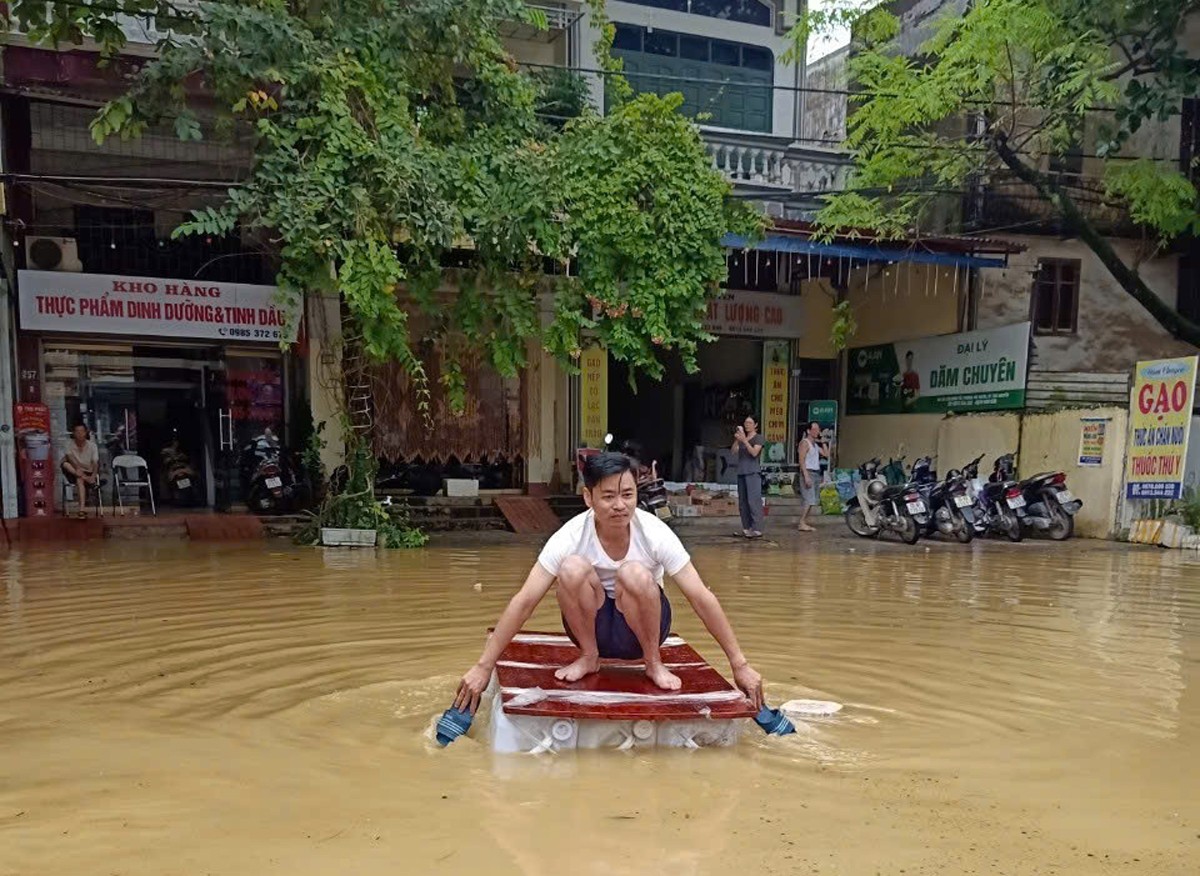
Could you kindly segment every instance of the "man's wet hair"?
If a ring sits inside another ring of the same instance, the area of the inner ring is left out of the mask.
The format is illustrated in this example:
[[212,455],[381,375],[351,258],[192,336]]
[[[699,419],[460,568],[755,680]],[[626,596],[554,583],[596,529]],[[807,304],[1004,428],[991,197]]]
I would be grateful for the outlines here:
[[585,461],[583,469],[583,478],[586,489],[593,490],[600,482],[609,477],[633,471],[633,461],[625,454],[613,452],[605,452],[590,457]]

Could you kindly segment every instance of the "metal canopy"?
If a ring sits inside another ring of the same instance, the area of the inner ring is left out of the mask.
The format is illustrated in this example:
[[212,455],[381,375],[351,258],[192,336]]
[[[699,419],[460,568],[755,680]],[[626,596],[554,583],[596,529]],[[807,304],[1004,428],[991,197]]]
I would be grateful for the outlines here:
[[769,251],[854,259],[859,261],[906,262],[955,266],[970,268],[1007,268],[1007,258],[991,258],[955,253],[933,252],[911,248],[886,248],[876,244],[857,244],[825,243],[796,237],[779,235],[769,235],[752,245],[743,237],[727,233],[722,239],[722,245],[732,249]]

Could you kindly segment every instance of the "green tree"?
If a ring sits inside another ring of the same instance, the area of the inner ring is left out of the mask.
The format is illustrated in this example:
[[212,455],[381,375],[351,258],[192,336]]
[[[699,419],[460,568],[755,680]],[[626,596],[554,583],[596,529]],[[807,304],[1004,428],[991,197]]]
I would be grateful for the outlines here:
[[1087,244],[1125,290],[1174,336],[1200,346],[1200,327],[1180,316],[1150,290],[1134,267],[1123,260],[1081,207],[1079,194],[1061,176],[1047,172],[1050,159],[1072,155],[1081,143],[1094,144],[1097,182],[1107,203],[1123,206],[1163,246],[1182,235],[1200,234],[1197,191],[1187,175],[1169,163],[1136,156],[1131,141],[1148,122],[1165,120],[1179,112],[1182,98],[1200,94],[1200,62],[1189,57],[1181,40],[1186,25],[1200,17],[1197,0],[976,0],[960,15],[952,2],[927,41],[915,51],[902,51],[898,43],[899,21],[887,8],[848,0],[831,4],[799,25],[793,35],[798,44],[814,31],[854,22],[857,46],[849,62],[853,89],[847,143],[856,158],[850,190],[830,197],[819,218],[825,228],[869,227],[897,234],[934,223],[946,192],[962,191],[996,173],[1013,175],[1055,210],[1065,228]]
[[[618,88],[619,104],[603,118],[586,106],[579,87],[559,77],[529,76],[507,52],[499,35],[500,23],[518,19],[545,28],[545,16],[518,0],[94,0],[59,3],[17,0],[7,4],[7,16],[34,39],[47,44],[96,42],[107,58],[125,46],[120,14],[148,20],[159,35],[155,56],[139,68],[126,93],[101,109],[91,126],[96,139],[137,136],[152,126],[170,124],[183,140],[219,135],[232,126],[252,127],[257,143],[250,175],[220,205],[199,211],[177,233],[225,233],[237,226],[266,229],[281,251],[279,286],[288,297],[334,290],[342,296],[354,325],[352,335],[371,358],[397,360],[421,382],[426,379],[407,325],[414,307],[433,317],[435,344],[479,346],[503,375],[511,376],[524,364],[529,343],[539,343],[569,365],[580,353],[584,332],[591,332],[637,372],[659,376],[665,351],[675,351],[692,367],[706,304],[725,275],[724,232],[754,233],[760,219],[730,197],[730,185],[710,166],[695,126],[679,116],[679,97],[634,96]],[[473,263],[456,296],[441,296],[446,253],[465,245],[473,249]],[[616,67],[607,53],[613,35],[600,0],[592,0],[594,21],[602,28],[601,64]],[[451,371],[440,376],[460,406],[466,389],[449,355]],[[553,321],[543,327],[538,297],[553,293]]]

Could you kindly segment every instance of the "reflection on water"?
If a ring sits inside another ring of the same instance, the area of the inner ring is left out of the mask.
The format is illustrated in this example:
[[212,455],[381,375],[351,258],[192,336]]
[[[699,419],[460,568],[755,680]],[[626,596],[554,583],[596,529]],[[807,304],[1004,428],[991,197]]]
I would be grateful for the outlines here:
[[[469,738],[439,751],[427,730],[537,551],[532,543],[379,555],[286,548],[111,544],[0,555],[0,874],[529,874],[722,874],[760,868],[783,873],[1200,873],[1200,700],[1196,697],[1200,564],[1194,556],[1089,543],[916,547],[846,541],[823,533],[822,540],[749,545],[719,540],[695,547],[695,559],[735,621],[745,649],[768,680],[770,700],[821,699],[845,704],[837,715],[801,721],[795,737],[767,739],[752,728],[735,749],[499,758]],[[713,659],[721,656],[693,614],[677,604],[677,629]],[[548,602],[531,625],[553,629],[558,615]]]

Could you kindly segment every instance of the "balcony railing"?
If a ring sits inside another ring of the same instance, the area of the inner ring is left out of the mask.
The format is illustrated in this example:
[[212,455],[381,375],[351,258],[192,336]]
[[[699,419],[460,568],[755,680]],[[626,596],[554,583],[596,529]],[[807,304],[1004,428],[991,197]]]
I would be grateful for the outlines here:
[[[979,195],[968,197],[965,219],[968,228],[978,229],[1002,227],[1033,233],[1056,234],[1071,233],[1066,227],[1060,209],[1037,194],[1034,189],[1012,176],[998,173],[979,186]],[[1102,234],[1119,237],[1138,236],[1137,228],[1124,205],[1109,198],[1101,181],[1080,175],[1063,173],[1058,175],[1059,184],[1079,209]]]
[[809,194],[814,204],[820,195],[838,191],[845,187],[852,161],[846,153],[836,150],[804,147],[785,137],[702,129],[702,135],[715,168],[727,176],[742,193],[759,193],[768,201],[772,195],[789,195],[788,201],[796,201],[795,194]]
[[525,2],[528,8],[544,17],[547,27],[543,30],[529,23],[518,21],[508,21],[500,23],[499,30],[504,37],[539,42],[553,42],[583,16],[580,3],[569,0],[565,2],[552,2],[552,0],[538,0],[538,2]]

